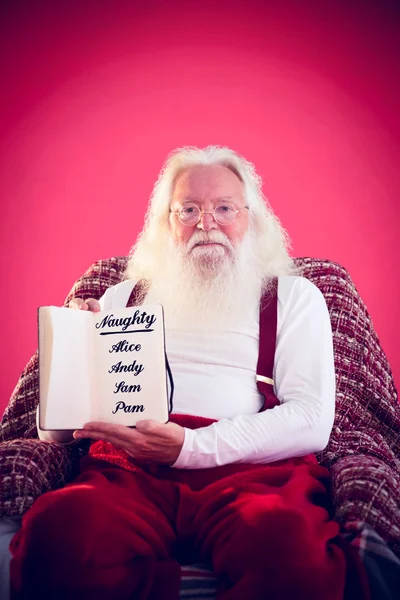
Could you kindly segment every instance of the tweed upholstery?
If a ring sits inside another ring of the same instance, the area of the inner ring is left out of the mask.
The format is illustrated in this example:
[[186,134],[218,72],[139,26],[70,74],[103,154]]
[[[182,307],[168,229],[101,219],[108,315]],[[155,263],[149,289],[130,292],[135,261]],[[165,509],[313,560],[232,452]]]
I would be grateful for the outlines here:
[[[332,470],[332,499],[335,516],[345,531],[350,530],[357,521],[365,521],[385,540],[395,553],[400,554],[400,408],[390,367],[375,332],[369,314],[348,273],[343,267],[331,261],[300,257],[295,261],[300,274],[312,281],[323,292],[330,314],[333,333],[337,389],[335,422],[328,446],[317,456],[320,463]],[[35,413],[38,400],[38,364],[36,353],[29,362],[19,380],[3,417],[0,433],[0,515],[14,516],[23,514],[42,493],[62,486],[74,476],[78,460],[87,450],[87,441],[68,446],[37,440]],[[72,297],[100,298],[107,288],[120,281],[127,261],[127,257],[116,257],[111,259],[98,261],[76,282],[66,299],[66,306]]]

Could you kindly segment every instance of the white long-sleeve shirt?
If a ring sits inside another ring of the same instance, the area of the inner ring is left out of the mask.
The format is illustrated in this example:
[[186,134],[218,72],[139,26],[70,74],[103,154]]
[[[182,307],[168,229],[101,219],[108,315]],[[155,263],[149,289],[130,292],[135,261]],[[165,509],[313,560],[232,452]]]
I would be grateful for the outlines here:
[[[245,315],[234,331],[198,332],[166,329],[166,349],[175,384],[173,412],[219,419],[215,424],[195,430],[185,429],[185,438],[181,452],[173,467],[190,469],[212,467],[229,463],[266,463],[322,450],[327,444],[334,420],[335,382],[332,333],[329,315],[323,295],[308,279],[295,276],[285,276],[278,279],[278,304],[277,339],[274,363],[274,391],[280,402],[276,408],[258,413],[264,401],[256,386],[256,369],[258,357],[259,331],[259,313]],[[100,301],[103,310],[126,306],[134,281],[125,281],[108,289]],[[55,439],[51,432],[39,432],[40,439]]]

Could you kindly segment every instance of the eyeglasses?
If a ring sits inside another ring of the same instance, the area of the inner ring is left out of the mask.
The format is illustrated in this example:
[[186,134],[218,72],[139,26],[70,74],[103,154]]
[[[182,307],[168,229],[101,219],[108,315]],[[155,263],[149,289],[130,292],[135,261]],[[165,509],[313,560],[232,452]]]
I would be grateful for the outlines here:
[[180,221],[183,225],[193,226],[198,224],[204,214],[212,214],[215,221],[221,225],[226,225],[232,223],[235,219],[240,211],[244,209],[249,209],[249,207],[245,206],[238,209],[233,205],[224,203],[217,205],[213,211],[203,211],[195,203],[187,203],[178,210],[170,210],[171,213],[177,214]]

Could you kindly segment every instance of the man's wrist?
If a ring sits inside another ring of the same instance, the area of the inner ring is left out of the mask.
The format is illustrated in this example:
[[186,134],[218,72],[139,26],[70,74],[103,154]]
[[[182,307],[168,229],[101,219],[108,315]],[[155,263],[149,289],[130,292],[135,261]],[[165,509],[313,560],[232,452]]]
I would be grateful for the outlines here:
[[185,468],[188,461],[190,455],[193,449],[193,444],[196,434],[195,430],[187,429],[189,428],[184,427],[184,441],[180,452],[177,459],[171,466],[173,468]]

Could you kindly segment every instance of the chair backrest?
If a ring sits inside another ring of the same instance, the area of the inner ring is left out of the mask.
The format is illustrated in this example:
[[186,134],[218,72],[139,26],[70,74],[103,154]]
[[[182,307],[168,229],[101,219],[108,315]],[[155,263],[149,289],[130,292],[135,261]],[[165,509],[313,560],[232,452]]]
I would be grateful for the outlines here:
[[[296,264],[299,273],[313,282],[323,292],[329,311],[332,325],[336,374],[336,417],[328,445],[317,457],[320,463],[331,468],[332,501],[335,517],[344,530],[352,531],[360,522],[366,522],[400,555],[400,408],[390,367],[375,332],[367,310],[346,270],[332,261],[298,257]],[[38,400],[38,358],[36,353],[29,362],[19,380],[4,414],[0,431],[0,470],[2,474],[0,489],[0,515],[21,515],[30,507],[36,498],[45,492],[63,485],[73,477],[79,457],[86,452],[85,446],[62,446],[37,440],[35,413]],[[121,281],[127,262],[127,257],[116,257],[94,263],[74,285],[65,302],[66,307],[72,297],[100,298],[107,288]]]
[[[382,435],[388,448],[398,456],[400,451],[400,407],[392,373],[386,356],[381,346],[368,311],[346,269],[332,261],[309,258],[296,259],[301,275],[312,281],[322,292],[327,304],[332,325],[336,376],[336,417],[330,443],[320,457],[327,464],[346,452],[341,443],[340,437],[343,432],[369,430],[370,434],[374,431]],[[373,439],[358,439],[358,450],[366,443],[366,449],[371,446]]]
[[[336,417],[330,443],[320,456],[322,462],[328,464],[347,451],[341,440],[341,432],[367,429],[383,436],[385,444],[392,452],[399,453],[400,447],[399,437],[400,419],[398,400],[390,367],[374,330],[369,314],[348,273],[342,266],[331,261],[308,258],[299,258],[294,261],[300,274],[313,282],[323,292],[329,311],[332,325],[335,357],[337,392]],[[38,361],[36,352],[22,373],[3,416],[0,440],[37,437],[35,418],[35,412],[38,401]],[[115,257],[95,262],[75,283],[65,301],[65,307],[73,297],[100,298],[107,288],[120,282],[127,263],[127,257]],[[366,443],[366,452],[373,442],[370,435],[360,443]]]

